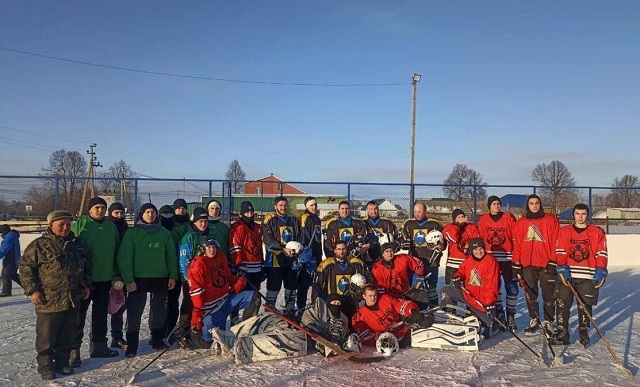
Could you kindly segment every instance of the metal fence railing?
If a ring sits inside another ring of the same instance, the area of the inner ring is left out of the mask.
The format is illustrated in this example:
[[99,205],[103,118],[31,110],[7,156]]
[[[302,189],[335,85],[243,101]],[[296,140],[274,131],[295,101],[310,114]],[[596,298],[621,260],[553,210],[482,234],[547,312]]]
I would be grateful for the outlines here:
[[591,209],[592,221],[614,235],[640,233],[640,187],[626,188],[602,187],[548,187],[520,185],[470,185],[454,186],[439,184],[416,184],[345,182],[280,181],[268,178],[256,181],[236,181],[211,179],[97,178],[90,180],[81,177],[69,178],[50,176],[0,176],[0,220],[23,219],[43,219],[53,209],[66,209],[78,214],[86,211],[85,205],[90,197],[98,195],[110,201],[122,201],[131,217],[143,203],[150,202],[159,207],[166,204],[171,205],[177,197],[188,201],[190,213],[196,206],[203,206],[211,199],[219,200],[223,207],[223,217],[230,221],[236,216],[242,201],[251,200],[259,215],[273,211],[274,197],[282,195],[288,198],[290,211],[296,215],[304,210],[304,197],[311,196],[317,197],[321,218],[336,214],[340,200],[349,200],[354,216],[366,216],[365,204],[371,199],[379,203],[381,215],[401,223],[412,215],[411,197],[426,204],[429,216],[446,223],[451,222],[450,213],[455,208],[461,208],[474,220],[487,210],[487,196],[496,195],[502,199],[503,209],[520,216],[523,212],[527,195],[535,193],[541,196],[545,210],[557,214],[562,223],[570,223],[572,218],[571,208],[578,202],[586,203]]

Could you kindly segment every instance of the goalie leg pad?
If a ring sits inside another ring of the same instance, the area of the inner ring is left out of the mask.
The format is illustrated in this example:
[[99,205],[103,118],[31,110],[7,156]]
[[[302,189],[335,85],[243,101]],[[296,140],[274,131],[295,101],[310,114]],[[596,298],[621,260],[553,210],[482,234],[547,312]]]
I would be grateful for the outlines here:
[[238,337],[235,341],[234,347],[235,363],[240,364],[304,356],[307,354],[307,339],[305,333],[295,329],[288,328],[255,335]]
[[411,347],[445,350],[470,351],[478,351],[478,346],[480,342],[479,331],[479,322],[476,316],[469,316],[463,317],[442,311],[437,311],[434,315],[435,322],[430,328],[412,330],[411,335]]

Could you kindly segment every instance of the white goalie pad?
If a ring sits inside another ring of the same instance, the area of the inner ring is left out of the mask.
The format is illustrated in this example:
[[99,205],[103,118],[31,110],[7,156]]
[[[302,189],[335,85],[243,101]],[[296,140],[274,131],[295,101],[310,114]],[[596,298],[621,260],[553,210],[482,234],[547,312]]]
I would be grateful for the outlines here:
[[435,321],[431,327],[424,329],[414,329],[411,333],[411,346],[417,348],[423,348],[443,350],[472,351],[478,351],[478,346],[480,341],[479,332],[480,324],[477,318],[473,315],[462,317],[455,314],[446,312],[441,310],[438,310],[432,313]]
[[279,329],[288,329],[288,324],[280,318],[273,314],[264,312],[256,315],[231,327],[230,331],[237,337],[259,334]]
[[236,364],[243,364],[261,361],[273,360],[303,356],[307,355],[307,339],[305,333],[295,329],[286,328],[284,329],[278,329],[263,333],[238,337],[236,338],[233,349]]

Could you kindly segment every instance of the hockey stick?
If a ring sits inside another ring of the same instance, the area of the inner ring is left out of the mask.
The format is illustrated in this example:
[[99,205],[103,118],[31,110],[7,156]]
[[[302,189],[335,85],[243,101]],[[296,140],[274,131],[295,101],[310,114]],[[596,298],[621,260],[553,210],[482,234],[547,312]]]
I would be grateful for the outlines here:
[[[517,279],[524,292],[527,303],[533,309],[533,303],[531,299],[528,291],[532,291],[532,289],[527,285],[522,276],[518,275]],[[556,355],[551,342],[551,338],[546,329],[543,325],[542,329],[544,338],[547,342],[548,347],[555,361]],[[539,322],[540,318],[539,311],[536,309],[536,317]]]
[[617,356],[595,322],[593,318],[589,312],[587,307],[584,302],[578,294],[573,285],[567,280],[566,284],[571,290],[575,297],[577,301],[578,305],[583,311],[588,318],[605,345],[612,356],[617,365],[631,378],[633,378],[632,372],[627,368],[624,365]]
[[[507,331],[511,333],[513,337],[514,337],[523,345],[537,357],[542,360],[542,356],[536,352],[520,338],[512,331],[507,328],[506,325],[495,316],[492,315],[492,320],[497,323],[503,328]],[[471,299],[484,309],[484,305],[468,290],[463,286],[460,288],[465,291],[469,295]]]
[[141,369],[138,371],[128,380],[127,385],[129,385],[133,383],[135,378],[151,365],[166,352],[174,346],[181,340],[191,333],[191,332],[192,331],[188,330],[187,331],[171,344],[157,355],[147,364]]

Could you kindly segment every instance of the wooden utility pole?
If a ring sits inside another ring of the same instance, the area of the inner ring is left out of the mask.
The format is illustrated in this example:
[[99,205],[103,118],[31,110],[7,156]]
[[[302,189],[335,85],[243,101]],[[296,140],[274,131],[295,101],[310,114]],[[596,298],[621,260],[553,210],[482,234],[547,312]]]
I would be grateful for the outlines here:
[[100,163],[96,161],[95,153],[94,148],[98,145],[94,143],[89,146],[90,150],[85,151],[90,155],[90,159],[88,167],[87,176],[84,187],[81,201],[80,206],[78,213],[78,216],[82,216],[88,187],[90,184],[91,190],[90,194],[92,198],[95,197],[95,181],[94,183],[95,175],[95,167],[103,167]]

